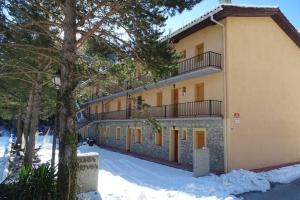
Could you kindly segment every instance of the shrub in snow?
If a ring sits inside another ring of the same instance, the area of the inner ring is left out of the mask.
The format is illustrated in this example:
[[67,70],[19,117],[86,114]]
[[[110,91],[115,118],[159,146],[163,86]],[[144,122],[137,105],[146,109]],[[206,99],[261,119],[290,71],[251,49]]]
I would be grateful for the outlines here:
[[55,169],[51,168],[49,164],[43,164],[35,168],[27,167],[23,167],[20,172],[18,181],[6,184],[0,184],[0,199],[16,199],[20,200],[24,199],[25,200],[30,199],[45,200],[49,200],[56,199],[56,179],[57,175],[56,174]]

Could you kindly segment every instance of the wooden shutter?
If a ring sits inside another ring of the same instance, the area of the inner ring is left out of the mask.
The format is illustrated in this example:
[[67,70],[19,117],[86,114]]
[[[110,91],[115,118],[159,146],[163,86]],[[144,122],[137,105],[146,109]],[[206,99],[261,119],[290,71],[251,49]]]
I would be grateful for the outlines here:
[[203,101],[204,99],[204,83],[199,83],[201,84],[196,84],[195,89],[195,101]]
[[118,100],[117,108],[119,112],[121,109],[121,100]]
[[162,100],[163,96],[162,92],[158,92],[157,95],[157,106],[162,106]]

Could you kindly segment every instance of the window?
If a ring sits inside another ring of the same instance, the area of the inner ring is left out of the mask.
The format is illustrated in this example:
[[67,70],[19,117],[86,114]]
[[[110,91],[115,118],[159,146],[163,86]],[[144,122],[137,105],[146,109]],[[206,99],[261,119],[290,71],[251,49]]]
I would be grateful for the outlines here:
[[186,57],[186,50],[184,50],[179,53],[180,55],[180,59],[185,59]]
[[182,87],[182,96],[186,96],[186,87],[184,87],[186,86]]
[[203,149],[201,148],[205,147],[206,144],[205,139],[206,139],[205,136],[205,132],[203,131],[195,131],[194,134],[194,148],[197,149]]
[[163,96],[162,92],[158,92],[157,95],[157,106],[162,106],[162,100]]
[[181,134],[181,140],[187,140],[187,129],[182,129]]
[[203,101],[204,99],[204,83],[199,83],[201,84],[196,84],[195,87],[195,101]]
[[104,106],[104,112],[109,112],[110,109],[109,104],[110,103],[105,103]]
[[121,130],[121,128],[119,127],[117,127],[116,130],[115,140],[120,140]]
[[140,140],[142,139],[141,136],[142,132],[141,134],[141,129],[136,129],[135,132],[135,143],[141,144],[142,141]]
[[109,140],[110,134],[110,130],[107,126],[105,133],[106,131],[106,140]]
[[140,109],[138,110],[142,109],[142,96],[138,96],[137,99],[137,109]]
[[121,109],[121,100],[118,100],[117,107],[118,111],[122,110]]
[[162,141],[163,135],[162,134],[162,130],[159,130],[155,135],[155,144],[161,146],[162,146]]

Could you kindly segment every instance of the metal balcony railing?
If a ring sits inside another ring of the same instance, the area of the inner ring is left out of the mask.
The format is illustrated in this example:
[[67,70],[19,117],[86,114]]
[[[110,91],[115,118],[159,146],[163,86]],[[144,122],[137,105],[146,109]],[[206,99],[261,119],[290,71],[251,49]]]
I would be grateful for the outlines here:
[[203,100],[205,101],[200,101],[183,103],[167,105],[159,106],[148,107],[143,109],[128,109],[116,111],[107,112],[94,114],[85,114],[89,121],[102,120],[110,120],[133,119],[143,119],[147,118],[152,117],[160,119],[165,118],[171,118],[194,117],[215,117],[222,116],[222,102],[215,100]]
[[[165,77],[163,78],[165,79],[181,75],[187,73],[202,69],[204,69],[208,67],[212,67],[221,69],[222,63],[222,56],[221,54],[210,51],[207,52],[202,54],[194,57],[183,60],[178,63],[176,68]],[[143,85],[153,82],[155,81],[149,76],[141,76],[133,80],[124,82],[123,86],[114,86],[110,87],[108,92],[106,93],[108,94],[94,94],[87,100],[92,100],[110,94],[116,93],[130,89],[136,88]]]

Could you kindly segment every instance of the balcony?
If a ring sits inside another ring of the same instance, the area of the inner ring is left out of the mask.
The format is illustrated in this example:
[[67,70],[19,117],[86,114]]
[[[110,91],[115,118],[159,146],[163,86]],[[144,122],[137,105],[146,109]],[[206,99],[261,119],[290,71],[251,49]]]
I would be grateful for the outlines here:
[[178,63],[178,70],[172,76],[182,75],[183,74],[191,72],[196,70],[203,69],[209,67],[214,67],[222,69],[221,68],[221,62],[222,64],[221,54],[220,54],[210,51],[203,54],[184,60]]
[[[163,82],[170,83],[164,80],[172,79],[175,81],[180,80],[180,77],[186,75],[190,73],[194,73],[197,71],[203,71],[202,75],[208,74],[213,72],[220,71],[222,67],[222,55],[211,51],[202,54],[191,58],[189,58],[179,62],[173,72],[171,72],[160,81],[158,82]],[[113,94],[142,86],[151,83],[155,82],[151,77],[147,76],[139,77],[132,81],[126,81],[123,86],[117,86],[109,88],[108,94]],[[100,98],[106,96],[108,95],[95,95],[94,93],[88,101]],[[201,73],[192,75],[190,78],[201,75]]]
[[144,119],[152,117],[159,119],[170,118],[176,118],[199,117],[222,117],[222,102],[215,100],[204,100],[206,101],[191,102],[175,104],[170,105],[147,107],[143,109],[128,109],[116,111],[102,113],[92,114],[87,114],[87,119],[88,117],[89,122],[97,120],[115,120],[138,119]]

